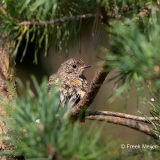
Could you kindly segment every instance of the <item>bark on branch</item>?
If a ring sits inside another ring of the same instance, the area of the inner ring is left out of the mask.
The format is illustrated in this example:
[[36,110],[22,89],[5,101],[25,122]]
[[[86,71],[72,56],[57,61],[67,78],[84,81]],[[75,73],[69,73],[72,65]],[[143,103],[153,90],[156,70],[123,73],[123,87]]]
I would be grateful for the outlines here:
[[58,18],[48,21],[26,21],[20,22],[17,24],[21,26],[26,25],[38,25],[36,26],[43,25],[47,25],[61,23],[74,20],[74,21],[76,20],[85,19],[99,17],[100,15],[96,13],[89,13],[87,14],[77,15],[69,17]]
[[[0,101],[4,103],[8,103],[8,101],[12,99],[13,95],[12,91],[10,91],[10,87],[9,89],[7,84],[9,81],[13,88],[15,87],[14,74],[14,63],[13,57],[11,57],[10,52],[13,46],[12,46],[11,42],[6,39],[2,37],[0,39]],[[0,136],[7,136],[8,134],[7,135],[8,130],[8,126],[4,123],[1,117],[5,115],[7,116],[6,112],[2,106],[0,106]],[[12,147],[10,146],[12,145],[0,141],[0,150],[6,150]],[[0,156],[0,159],[5,158],[7,158],[4,156]]]
[[85,113],[87,114],[85,115],[89,115],[85,118],[91,117],[89,116],[93,117],[94,116],[95,118],[101,115],[102,117],[103,115],[105,119],[106,116],[112,116],[113,118],[116,117],[124,118],[132,120],[134,120],[146,123],[153,124],[149,121],[155,121],[159,119],[156,117],[148,117],[148,119],[145,117],[136,116],[128,114],[121,113],[117,112],[107,111],[89,111]]
[[88,116],[84,119],[92,120],[107,121],[105,122],[112,123],[125,126],[136,130],[144,133],[154,138],[155,139],[159,139],[160,137],[156,135],[153,131],[153,127],[150,127],[144,124],[141,124],[141,123],[134,120],[132,120],[124,118],[110,116],[106,116],[101,115],[97,116]]

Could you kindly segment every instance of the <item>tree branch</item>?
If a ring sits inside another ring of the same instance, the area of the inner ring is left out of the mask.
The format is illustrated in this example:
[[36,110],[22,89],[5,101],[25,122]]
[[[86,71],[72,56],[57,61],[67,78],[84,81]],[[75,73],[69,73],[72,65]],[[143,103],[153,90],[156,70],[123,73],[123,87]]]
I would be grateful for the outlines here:
[[107,116],[117,117],[124,118],[132,120],[134,120],[146,123],[153,124],[149,121],[155,121],[159,119],[156,117],[148,117],[148,119],[145,117],[136,116],[128,114],[121,113],[117,112],[105,111],[89,111],[87,112],[86,113],[87,117],[86,118],[91,116],[95,116],[96,119],[96,116],[100,116],[98,115],[104,116],[104,118]]
[[[69,17],[58,18],[48,21],[26,21],[18,22],[18,25],[22,26],[23,25],[38,25],[36,26],[43,25],[47,25],[60,23],[69,21],[74,20],[86,19],[91,18],[99,17],[103,19],[104,22],[106,22],[106,19],[116,19],[118,15],[118,17],[120,16],[115,13],[111,11],[108,11],[108,10],[104,8],[106,7],[101,7],[101,9],[102,15],[97,13],[91,13],[79,15],[77,15]],[[139,9],[146,9],[150,11],[151,11],[152,7],[151,5],[143,5],[141,6],[136,6],[124,7],[120,9],[119,8],[119,13],[121,13],[133,10],[138,8]],[[160,11],[158,10],[160,9],[156,8],[157,11]],[[8,17],[11,19],[12,19],[12,17]],[[7,14],[6,11],[5,14]]]
[[[135,9],[145,9],[149,11],[151,11],[153,6],[149,5],[138,5],[136,6],[130,6],[124,7],[119,9],[119,12],[117,15],[114,11],[104,7],[101,7],[101,14],[97,13],[91,13],[79,15],[77,15],[69,17],[58,18],[53,20],[47,21],[27,21],[17,22],[17,24],[21,26],[26,25],[38,25],[36,26],[43,25],[47,25],[59,23],[65,22],[73,20],[86,19],[91,18],[98,17],[102,18],[102,21],[107,24],[108,24],[108,19],[115,19],[121,15],[118,14],[122,13],[134,10]],[[16,21],[14,18],[9,15],[8,14],[5,10],[1,4],[0,6],[0,10],[4,15],[13,20],[14,19]],[[160,8],[156,7],[156,11],[159,11],[159,9]]]
[[100,16],[100,14],[94,13],[95,14],[90,13],[89,14],[85,14],[73,16],[69,17],[59,18],[53,20],[47,21],[27,21],[19,22],[18,25],[46,25],[60,23],[69,21],[74,20],[78,20],[82,19],[93,18],[99,16]]
[[94,116],[88,116],[84,118],[90,120],[106,121],[109,123],[112,123],[125,126],[136,130],[144,133],[154,138],[155,139],[159,139],[160,137],[156,135],[153,131],[153,128],[150,127],[144,124],[142,125],[141,123],[134,120],[132,120],[124,118],[109,116],[98,115]]

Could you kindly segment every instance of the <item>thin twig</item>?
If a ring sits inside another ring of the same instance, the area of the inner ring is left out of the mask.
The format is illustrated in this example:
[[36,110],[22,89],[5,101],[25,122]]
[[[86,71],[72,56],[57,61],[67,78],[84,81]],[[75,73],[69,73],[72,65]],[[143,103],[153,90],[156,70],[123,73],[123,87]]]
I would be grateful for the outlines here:
[[141,123],[134,120],[132,120],[124,118],[109,116],[104,116],[98,115],[100,116],[88,116],[84,118],[87,120],[92,120],[107,121],[108,123],[112,123],[125,126],[136,130],[144,133],[154,138],[155,139],[159,139],[160,137],[156,135],[153,131],[153,128],[150,127],[144,124],[141,124]]
[[6,16],[8,18],[12,20],[16,20],[14,18],[9,15],[2,4],[0,4],[0,14],[2,14]]
[[[47,21],[23,21],[18,23],[18,25],[22,26],[23,25],[47,25],[60,23],[69,21],[74,20],[86,19],[91,18],[99,17],[103,19],[103,20],[108,19],[113,19],[117,18],[117,17],[116,13],[112,13],[107,11],[105,12],[104,6],[102,9],[101,7],[102,11],[102,15],[98,13],[91,13],[79,15],[71,16],[72,17],[67,17],[59,18]],[[134,6],[121,8],[119,11],[121,13],[133,10],[138,8],[138,9],[142,8],[140,9],[146,9],[151,10],[152,8],[152,6],[147,5],[149,6],[142,5],[144,6]],[[157,11],[160,11],[158,10],[160,9],[156,8]]]
[[91,116],[96,116],[100,115],[105,117],[106,116],[113,116],[113,118],[116,117],[124,118],[133,120],[140,121],[146,123],[153,124],[149,121],[155,121],[159,119],[156,117],[146,117],[148,118],[144,117],[136,116],[128,114],[121,113],[117,112],[105,111],[88,111],[86,114],[86,115]]
[[77,20],[84,19],[93,18],[101,15],[96,13],[95,14],[89,13],[90,14],[85,14],[73,16],[69,17],[59,18],[53,20],[47,21],[24,21],[17,24],[22,25],[46,25],[60,23],[69,21],[73,20]]
[[[102,18],[105,23],[106,21],[108,25],[108,19],[116,19],[118,15],[118,17],[120,16],[115,13],[116,12],[111,12],[107,10],[103,7],[101,7],[101,10],[102,14],[96,13],[91,13],[79,15],[75,15],[75,16],[59,18],[47,21],[27,21],[17,22],[19,26],[28,25],[38,25],[36,26],[43,25],[47,25],[60,23],[69,21],[74,20],[86,19],[91,18],[98,17]],[[150,11],[151,11],[152,7],[151,5],[144,5],[140,6],[136,6],[124,7],[119,9],[119,13],[122,13],[130,11],[138,8],[139,9],[146,9]],[[5,10],[4,10],[3,6],[0,5],[0,9],[3,14],[6,15],[11,19],[13,19],[13,17],[9,16]],[[159,9],[160,8],[156,7],[156,11],[159,11]],[[14,20],[16,21],[15,18]]]

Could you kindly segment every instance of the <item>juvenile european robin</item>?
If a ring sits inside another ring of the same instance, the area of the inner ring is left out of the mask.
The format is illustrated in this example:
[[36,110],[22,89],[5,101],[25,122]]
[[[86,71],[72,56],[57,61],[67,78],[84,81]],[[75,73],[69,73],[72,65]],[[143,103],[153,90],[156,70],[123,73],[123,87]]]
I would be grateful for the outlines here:
[[84,73],[85,69],[91,67],[90,65],[86,65],[81,59],[77,58],[70,58],[70,59],[62,63],[59,69],[58,68],[58,72],[50,76],[48,84],[48,89],[50,90],[52,84],[58,85],[59,86],[58,91],[59,89],[60,101],[60,102],[63,107],[67,104],[70,103],[70,104],[73,108],[84,96],[88,89],[89,84],[84,75]]

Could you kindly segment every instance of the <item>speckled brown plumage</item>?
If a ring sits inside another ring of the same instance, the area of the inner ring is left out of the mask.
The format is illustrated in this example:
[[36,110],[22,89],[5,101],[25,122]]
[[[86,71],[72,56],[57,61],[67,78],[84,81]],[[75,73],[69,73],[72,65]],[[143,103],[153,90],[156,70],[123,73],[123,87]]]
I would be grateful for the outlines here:
[[84,75],[84,73],[83,75],[85,69],[90,67],[90,66],[85,64],[81,59],[77,58],[72,58],[68,60],[61,64],[60,68],[59,68],[57,73],[50,76],[48,84],[48,88],[50,91],[51,86],[53,83],[58,86],[60,87],[58,87],[60,98],[60,99],[62,106],[64,106],[68,103],[70,103],[73,108],[84,96],[87,91],[89,84]]

